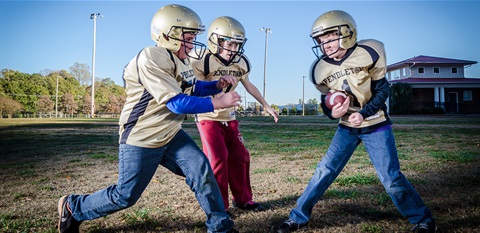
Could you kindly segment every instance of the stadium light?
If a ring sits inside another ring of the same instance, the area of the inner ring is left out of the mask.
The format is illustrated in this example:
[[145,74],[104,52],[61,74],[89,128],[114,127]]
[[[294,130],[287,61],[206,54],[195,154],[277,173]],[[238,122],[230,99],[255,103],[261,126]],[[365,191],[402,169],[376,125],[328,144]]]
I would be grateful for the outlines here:
[[94,112],[95,108],[94,101],[94,97],[95,73],[95,64],[96,44],[96,20],[98,17],[102,17],[104,16],[99,13],[92,13],[89,18],[94,20],[93,39],[93,46],[92,65],[92,83],[91,109],[91,118],[94,118]]
[[266,88],[266,71],[267,59],[268,41],[268,34],[271,33],[271,29],[266,27],[261,27],[260,29],[261,31],[265,31],[265,45],[264,68],[264,72],[263,89],[263,97],[265,100],[266,96],[265,90]]

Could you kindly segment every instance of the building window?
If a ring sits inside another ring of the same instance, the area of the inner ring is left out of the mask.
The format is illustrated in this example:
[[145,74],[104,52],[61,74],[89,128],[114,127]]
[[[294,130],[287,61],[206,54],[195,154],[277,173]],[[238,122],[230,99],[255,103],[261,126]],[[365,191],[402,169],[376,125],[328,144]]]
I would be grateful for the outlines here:
[[418,69],[418,73],[421,74],[425,73],[424,72],[424,67],[419,67]]
[[399,73],[401,72],[398,70],[395,70],[388,72],[388,76],[387,78],[389,81],[396,80],[400,78]]
[[456,67],[452,67],[452,73],[454,74],[458,73],[458,68]]
[[433,70],[434,75],[435,74],[439,74],[440,72],[440,68],[438,67],[434,67]]
[[463,101],[472,101],[473,97],[472,96],[472,91],[464,91],[463,94]]

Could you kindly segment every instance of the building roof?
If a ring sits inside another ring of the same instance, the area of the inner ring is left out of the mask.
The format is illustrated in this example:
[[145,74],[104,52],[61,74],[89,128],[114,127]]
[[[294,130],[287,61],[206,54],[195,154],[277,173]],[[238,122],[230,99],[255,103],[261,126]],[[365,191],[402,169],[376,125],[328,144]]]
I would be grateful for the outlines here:
[[480,78],[408,78],[404,79],[401,79],[389,81],[391,83],[395,83],[399,82],[399,83],[420,84],[480,84]]
[[412,58],[392,64],[387,66],[387,70],[390,70],[400,68],[406,66],[411,66],[417,64],[456,64],[464,66],[468,65],[472,65],[478,63],[475,61],[460,60],[456,59],[444,58],[428,56],[420,55],[421,56],[416,56]]

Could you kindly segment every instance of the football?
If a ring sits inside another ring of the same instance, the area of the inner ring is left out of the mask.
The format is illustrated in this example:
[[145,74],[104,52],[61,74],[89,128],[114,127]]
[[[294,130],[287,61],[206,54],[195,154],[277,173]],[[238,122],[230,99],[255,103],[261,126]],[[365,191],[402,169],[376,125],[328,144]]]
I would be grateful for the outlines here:
[[330,91],[327,95],[325,99],[325,105],[330,109],[334,108],[332,107],[339,103],[343,103],[346,100],[347,96],[344,92],[334,90],[336,91]]

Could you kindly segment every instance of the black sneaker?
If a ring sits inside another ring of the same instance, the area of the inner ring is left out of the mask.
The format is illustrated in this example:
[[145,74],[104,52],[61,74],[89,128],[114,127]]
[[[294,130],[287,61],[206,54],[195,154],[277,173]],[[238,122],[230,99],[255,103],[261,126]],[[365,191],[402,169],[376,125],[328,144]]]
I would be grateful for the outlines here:
[[418,233],[435,233],[437,229],[437,227],[434,221],[428,223],[424,222],[418,224],[412,228],[412,231]]
[[232,202],[232,206],[238,208],[245,210],[259,212],[257,211],[262,211],[266,210],[263,206],[258,203],[257,203],[253,201],[250,201],[243,205],[240,205],[235,202]]
[[277,231],[277,233],[285,233],[294,232],[292,231],[307,229],[308,227],[308,221],[307,223],[299,224],[290,219],[288,219],[282,223]]
[[76,220],[72,217],[72,214],[68,206],[68,204],[67,199],[68,195],[65,195],[60,198],[58,202],[58,206],[59,218],[58,227],[59,233],[79,233],[79,226],[81,222]]

